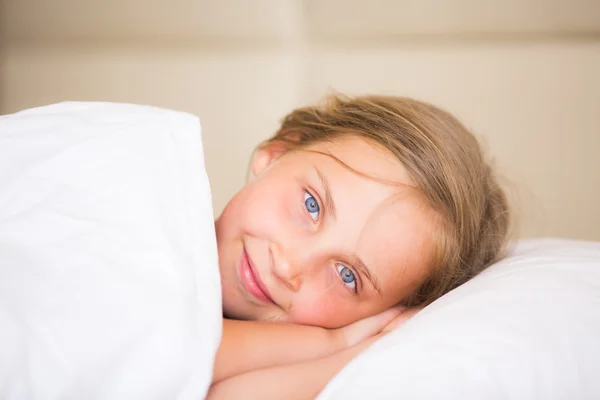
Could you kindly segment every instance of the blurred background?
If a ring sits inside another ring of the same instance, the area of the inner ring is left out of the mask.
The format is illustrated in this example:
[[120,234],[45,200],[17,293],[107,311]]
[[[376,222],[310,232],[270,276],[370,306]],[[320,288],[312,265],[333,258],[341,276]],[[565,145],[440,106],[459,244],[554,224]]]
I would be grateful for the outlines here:
[[252,149],[276,130],[279,120],[294,107],[317,101],[332,90],[352,95],[374,93],[410,96],[429,101],[455,114],[484,141],[516,203],[520,221],[520,237],[553,236],[600,240],[600,0],[369,0],[0,0],[0,114],[27,108],[68,100],[133,102],[177,109],[201,116],[207,167],[213,190],[215,213],[219,213],[231,196],[243,185]]

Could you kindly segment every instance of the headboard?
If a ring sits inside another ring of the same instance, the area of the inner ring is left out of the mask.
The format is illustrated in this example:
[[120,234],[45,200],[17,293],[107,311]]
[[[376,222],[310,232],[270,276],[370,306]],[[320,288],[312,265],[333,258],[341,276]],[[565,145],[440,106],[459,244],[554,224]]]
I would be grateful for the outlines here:
[[484,140],[499,169],[515,203],[520,222],[520,237],[553,236],[600,240],[600,1],[591,0],[530,0],[526,1],[428,0],[410,2],[387,0],[236,0],[210,1],[110,0],[91,2],[76,0],[1,0],[0,27],[0,113],[7,113],[34,106],[66,100],[93,100],[144,103],[198,113],[203,123],[207,165],[212,185],[216,213],[243,183],[252,148],[277,128],[278,120],[294,107],[316,101],[331,90],[349,94],[376,93],[407,95],[427,100],[454,113]]

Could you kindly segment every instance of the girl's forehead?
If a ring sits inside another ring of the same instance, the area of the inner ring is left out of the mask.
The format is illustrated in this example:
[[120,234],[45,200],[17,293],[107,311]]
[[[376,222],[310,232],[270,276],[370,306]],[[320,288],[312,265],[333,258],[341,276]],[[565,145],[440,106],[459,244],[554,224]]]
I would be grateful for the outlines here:
[[384,274],[408,274],[412,268],[420,269],[429,262],[428,255],[431,248],[430,231],[432,225],[432,214],[424,204],[422,198],[410,192],[409,188],[399,189],[399,193],[384,200],[362,221],[363,225],[356,243],[357,253],[363,254],[364,258],[370,260],[377,272]]
[[[317,158],[321,163],[334,165],[330,162],[335,161],[337,172],[350,172],[356,175],[360,174],[364,177],[369,177],[374,181],[385,181],[396,184],[414,186],[414,183],[407,170],[392,152],[380,145],[362,138],[352,137],[342,137],[331,141],[316,143],[307,149],[330,155],[330,157],[322,156]],[[343,170],[339,170],[340,166]]]

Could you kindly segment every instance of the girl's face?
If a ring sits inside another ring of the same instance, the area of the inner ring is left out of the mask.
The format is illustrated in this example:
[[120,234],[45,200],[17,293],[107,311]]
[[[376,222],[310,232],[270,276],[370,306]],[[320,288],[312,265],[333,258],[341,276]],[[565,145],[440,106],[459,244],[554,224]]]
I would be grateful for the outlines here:
[[[216,227],[225,317],[239,319],[283,321],[330,328],[342,326],[382,311],[396,304],[415,290],[425,277],[432,248],[429,232],[431,213],[416,194],[414,184],[401,164],[388,152],[356,137],[315,145],[308,149],[330,154],[366,177],[350,170],[331,157],[308,151],[283,152],[282,148],[275,145],[260,150],[253,159],[252,168],[255,177],[232,199],[216,222]],[[369,176],[401,184],[386,185]]]

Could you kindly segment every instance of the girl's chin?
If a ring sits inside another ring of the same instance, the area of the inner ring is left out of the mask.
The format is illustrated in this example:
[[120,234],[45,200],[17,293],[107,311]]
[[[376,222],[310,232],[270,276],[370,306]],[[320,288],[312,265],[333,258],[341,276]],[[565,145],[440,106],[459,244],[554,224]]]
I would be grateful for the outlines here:
[[240,299],[240,301],[234,304],[229,303],[225,302],[223,308],[223,314],[224,318],[240,320],[247,320],[260,321],[269,319],[267,310],[262,310],[258,309],[259,307],[250,303]]

